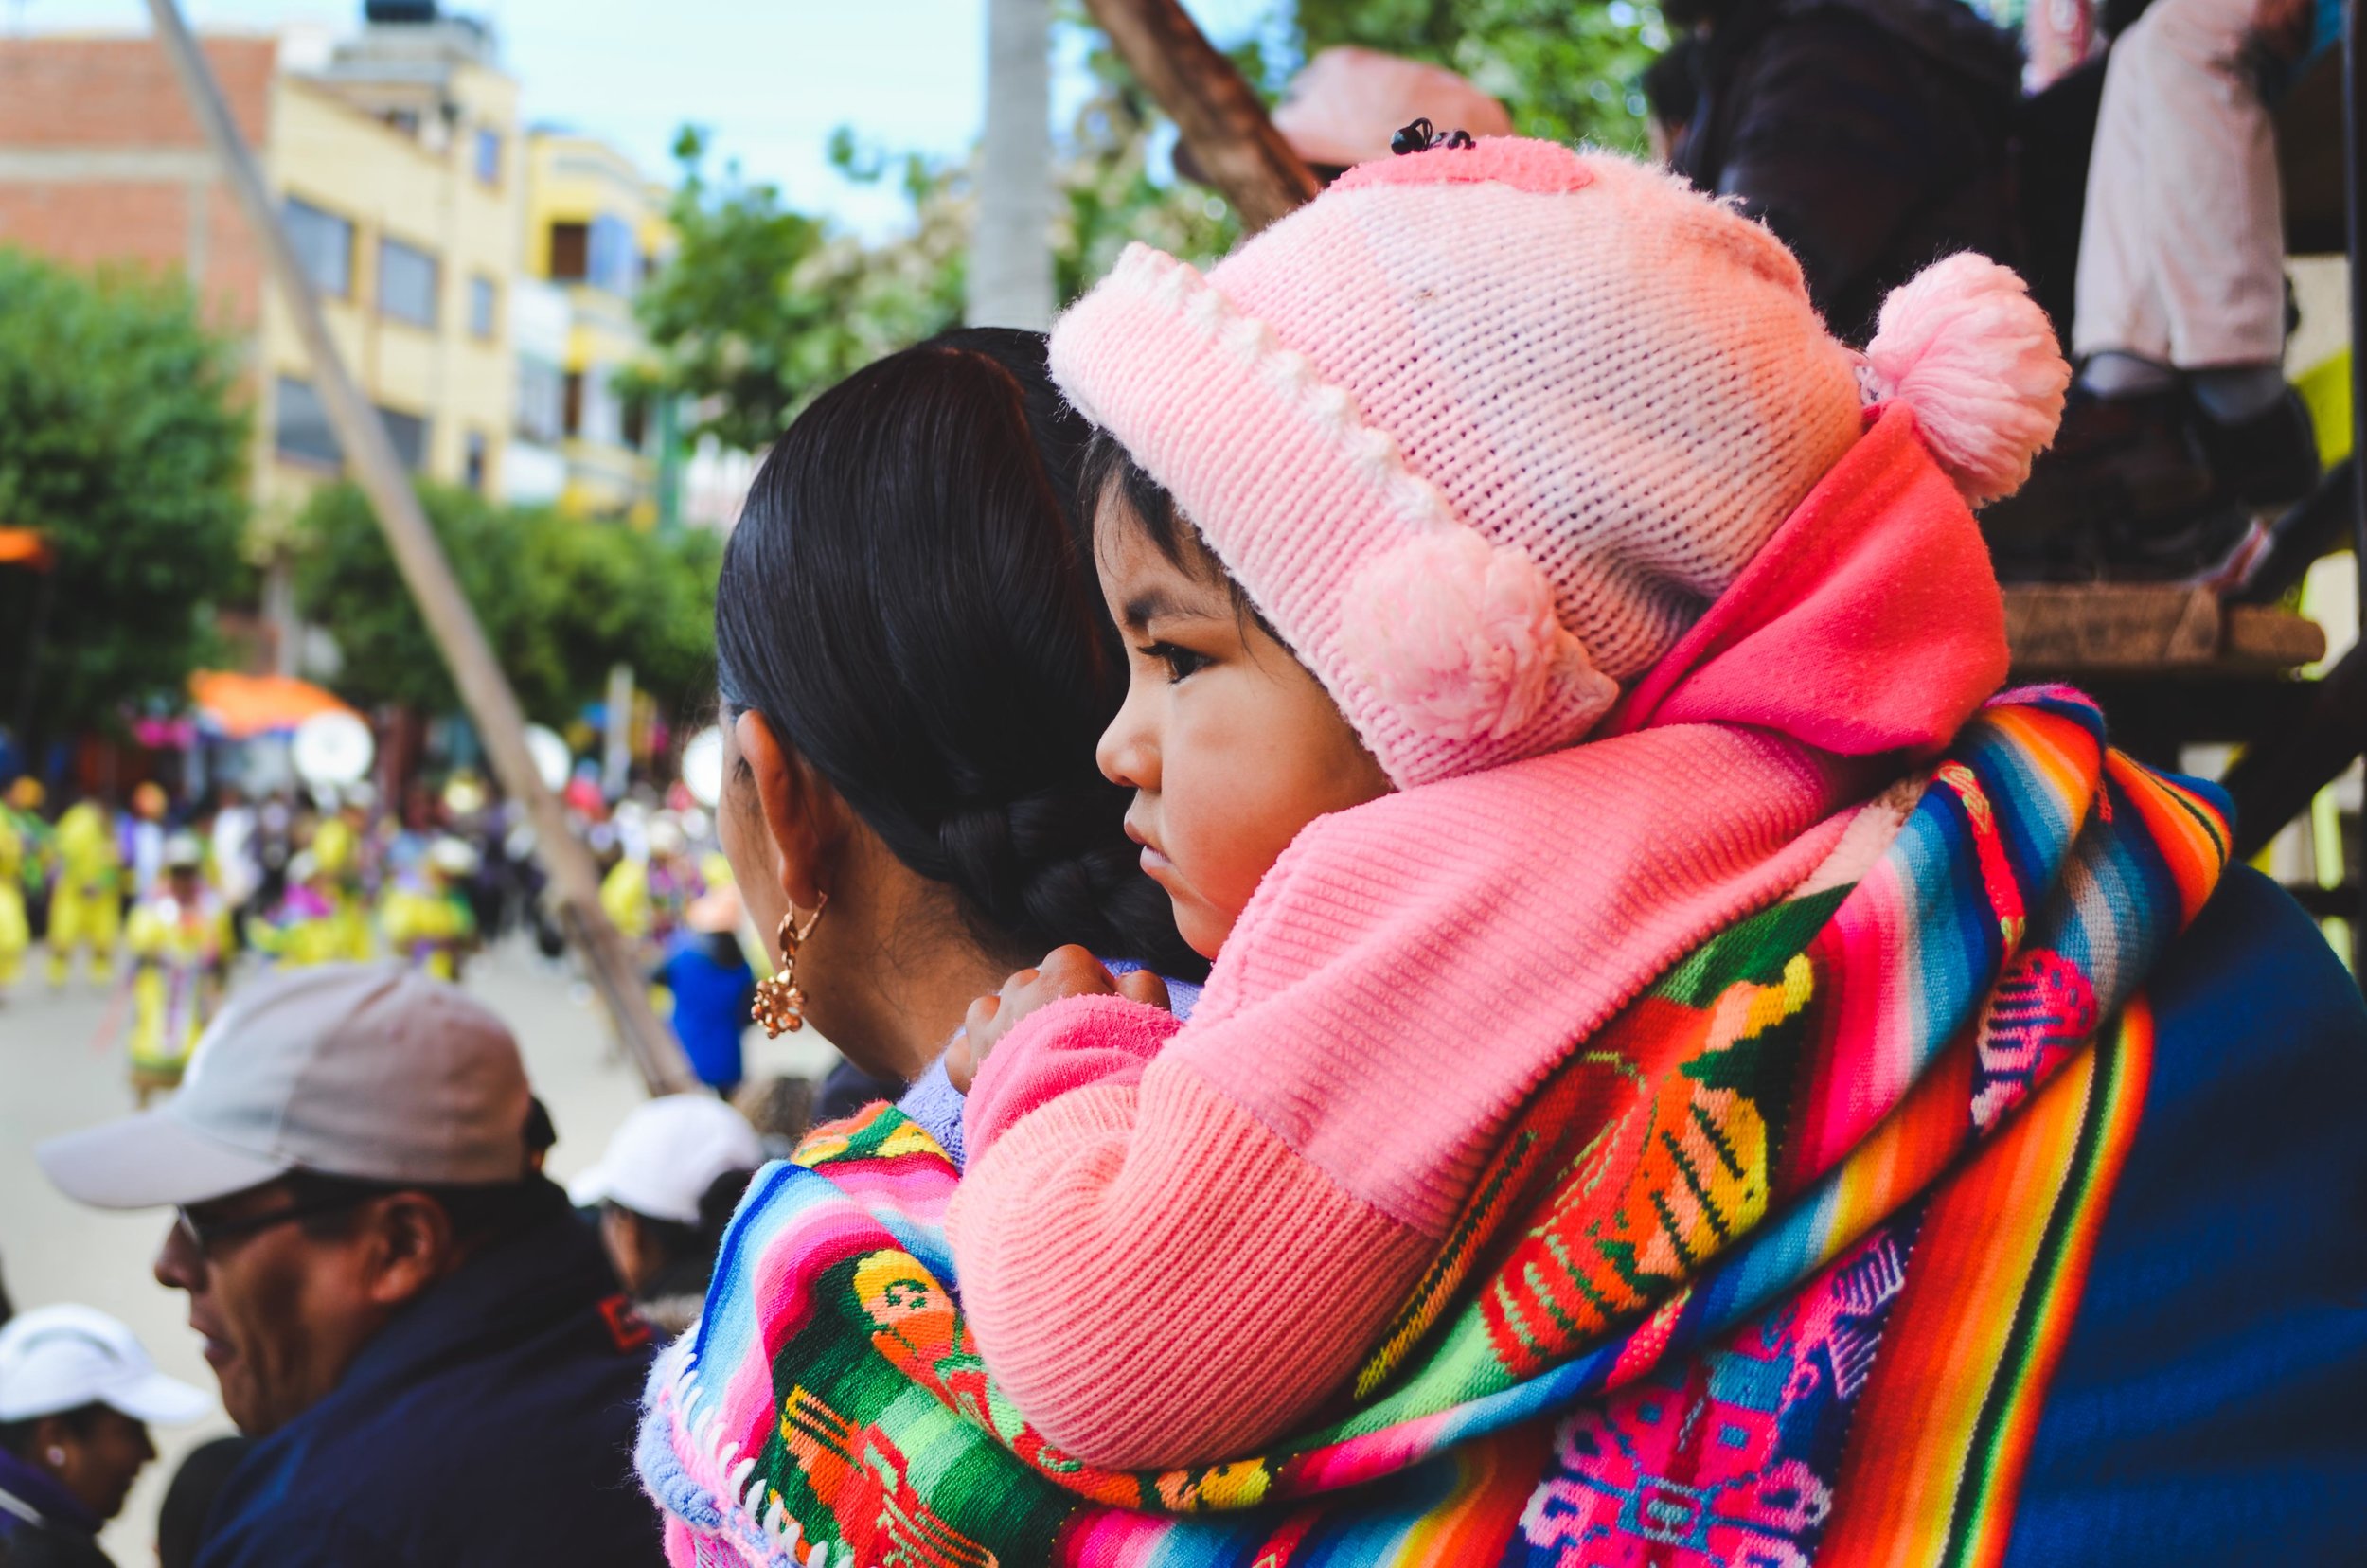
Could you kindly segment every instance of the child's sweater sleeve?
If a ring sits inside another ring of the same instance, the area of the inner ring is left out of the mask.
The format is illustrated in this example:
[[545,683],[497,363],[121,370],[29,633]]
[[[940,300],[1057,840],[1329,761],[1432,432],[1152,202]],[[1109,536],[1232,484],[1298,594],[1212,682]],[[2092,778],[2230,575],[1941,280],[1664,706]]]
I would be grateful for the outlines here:
[[1096,1083],[1114,1086],[1138,1082],[1146,1066],[1181,1025],[1170,1012],[1117,995],[1072,997],[1043,1007],[1018,1025],[977,1072],[962,1116],[966,1148],[980,1153],[1028,1112],[1059,1096]]
[[1157,1468],[1237,1452],[1301,1421],[1349,1376],[1422,1272],[1433,1241],[1349,1195],[1188,1066],[1152,1058],[1174,1020],[1139,1003],[1104,997],[1056,1003],[1020,1025],[980,1070],[965,1126],[971,1159],[950,1218],[960,1259],[962,1305],[997,1381],[1047,1440],[1087,1462],[1121,1468]]
[[970,1161],[948,1215],[963,1306],[989,1371],[1043,1436],[1085,1461],[1130,1469],[1237,1458],[1314,1416],[1347,1385],[1449,1237],[1509,1118],[1548,1070],[1681,953],[1807,878],[1842,842],[1850,774],[1778,739],[1711,729],[1677,742],[1637,735],[1400,794],[1311,823],[1258,885],[1189,1025],[1165,1038],[1163,1014],[1115,998],[1070,999],[1022,1020],[983,1066],[967,1123]]

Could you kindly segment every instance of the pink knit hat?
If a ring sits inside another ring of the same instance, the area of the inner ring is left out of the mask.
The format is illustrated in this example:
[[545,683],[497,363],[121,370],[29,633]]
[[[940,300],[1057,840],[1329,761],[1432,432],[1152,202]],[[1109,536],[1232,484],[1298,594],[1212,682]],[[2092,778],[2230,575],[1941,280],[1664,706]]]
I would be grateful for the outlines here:
[[1864,356],[1830,338],[1809,303],[1796,259],[1765,229],[1667,175],[1618,157],[1510,137],[1363,164],[1207,274],[1139,244],[1054,328],[1050,365],[1065,393],[1168,490],[1258,609],[1318,677],[1396,783],[1406,788],[1547,752],[1580,739],[1717,597],[1859,436],[1866,403],[1895,399],[1913,406],[1926,446],[1973,503],[2011,492],[2054,432],[2069,374],[2046,320],[2013,273],[1974,255],[1949,258],[1893,295]]

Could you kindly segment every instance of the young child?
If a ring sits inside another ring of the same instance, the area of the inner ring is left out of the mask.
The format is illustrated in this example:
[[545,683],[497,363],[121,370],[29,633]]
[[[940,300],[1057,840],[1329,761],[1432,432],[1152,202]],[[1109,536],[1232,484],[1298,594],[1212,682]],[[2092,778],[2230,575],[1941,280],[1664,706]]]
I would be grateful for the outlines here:
[[[1140,246],[1055,330],[1051,357],[1064,391],[1105,433],[1095,552],[1108,602],[1135,649],[1130,698],[1099,746],[1104,772],[1138,792],[1128,824],[1189,942],[1219,962],[1187,1030],[1071,949],[976,1005],[949,1070],[974,1077],[964,1123],[970,1165],[949,1219],[964,1309],[990,1373],[1046,1440],[1093,1464],[1142,1469],[1252,1452],[1336,1399],[1443,1246],[1509,1115],[1570,1049],[1701,939],[1799,885],[1837,846],[1850,809],[1945,743],[2005,674],[1999,601],[1969,520],[1931,458],[1976,503],[2017,485],[2056,421],[2067,372],[2045,322],[2011,274],[1974,256],[1953,258],[1901,293],[1867,357],[1824,333],[1791,257],[1764,229],[1639,165],[1508,139],[1368,164],[1206,277]],[[1817,508],[1860,514],[1788,565],[1766,556],[1778,529]],[[1679,651],[1716,603],[1729,648]],[[1908,405],[1870,431],[1866,406]]]

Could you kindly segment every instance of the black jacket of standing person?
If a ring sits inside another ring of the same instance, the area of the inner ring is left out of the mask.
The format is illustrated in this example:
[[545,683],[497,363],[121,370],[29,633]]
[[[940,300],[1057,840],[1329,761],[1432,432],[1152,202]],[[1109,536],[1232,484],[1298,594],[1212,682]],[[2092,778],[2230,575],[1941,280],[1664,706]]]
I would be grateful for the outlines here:
[[98,1544],[97,1533],[101,1523],[59,1486],[42,1489],[25,1485],[25,1478],[0,1472],[0,1512],[7,1512],[9,1528],[0,1530],[0,1568],[116,1568],[112,1560]]
[[661,1557],[653,1512],[631,1478],[630,1456],[651,1335],[630,1311],[600,1244],[551,1185],[543,1215],[441,1282],[368,1345],[332,1393],[256,1445],[234,1472],[213,1508],[198,1568],[499,1568],[544,1562],[578,1568],[647,1568]]
[[1701,190],[1738,197],[1746,210],[1766,222],[1801,259],[1812,299],[1835,333],[1852,344],[1865,342],[1883,295],[1932,261],[1967,247],[2013,264],[2017,258],[2011,167],[2020,66],[2018,45],[1957,0],[1680,0],[1664,8],[1672,23],[1704,26],[1695,58],[1699,95],[1675,167]]

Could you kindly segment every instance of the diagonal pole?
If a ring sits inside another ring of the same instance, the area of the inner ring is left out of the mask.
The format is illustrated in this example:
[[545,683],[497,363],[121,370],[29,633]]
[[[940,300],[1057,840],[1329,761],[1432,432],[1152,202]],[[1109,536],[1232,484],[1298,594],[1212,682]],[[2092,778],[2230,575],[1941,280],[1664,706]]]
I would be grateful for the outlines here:
[[1255,92],[1228,59],[1209,43],[1179,0],[1087,0],[1087,9],[1131,72],[1177,125],[1179,133],[1208,179],[1237,210],[1245,232],[1255,233],[1312,199],[1320,188],[1310,169],[1274,128]]
[[552,882],[561,923],[579,952],[650,1093],[664,1094],[696,1087],[680,1047],[650,1008],[646,983],[598,901],[598,877],[588,851],[570,832],[558,798],[544,786],[525,741],[525,717],[455,579],[374,407],[363,397],[330,335],[317,294],[287,238],[265,183],[174,0],[149,0],[149,9],[182,88],[253,231],[307,349],[326,411],[432,635],[448,665],[505,791],[526,805],[541,859]]

